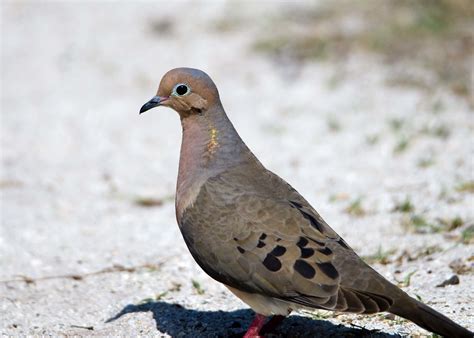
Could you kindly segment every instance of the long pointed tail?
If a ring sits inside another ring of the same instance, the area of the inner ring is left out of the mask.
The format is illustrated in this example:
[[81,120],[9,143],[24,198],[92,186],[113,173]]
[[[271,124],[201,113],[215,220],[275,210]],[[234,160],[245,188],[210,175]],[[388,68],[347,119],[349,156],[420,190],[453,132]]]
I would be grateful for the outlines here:
[[467,337],[472,338],[474,337],[474,333],[457,324],[445,316],[426,305],[412,298],[407,295],[393,304],[388,311],[399,316],[414,322],[421,327],[434,333],[447,337]]

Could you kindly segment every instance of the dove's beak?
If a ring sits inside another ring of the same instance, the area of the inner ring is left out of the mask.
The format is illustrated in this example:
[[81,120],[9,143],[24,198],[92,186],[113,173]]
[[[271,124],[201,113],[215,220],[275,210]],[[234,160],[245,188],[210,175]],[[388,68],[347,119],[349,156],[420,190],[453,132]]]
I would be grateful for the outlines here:
[[157,106],[163,105],[162,104],[163,102],[169,99],[169,97],[160,96],[156,96],[142,106],[139,112],[139,114],[141,114]]

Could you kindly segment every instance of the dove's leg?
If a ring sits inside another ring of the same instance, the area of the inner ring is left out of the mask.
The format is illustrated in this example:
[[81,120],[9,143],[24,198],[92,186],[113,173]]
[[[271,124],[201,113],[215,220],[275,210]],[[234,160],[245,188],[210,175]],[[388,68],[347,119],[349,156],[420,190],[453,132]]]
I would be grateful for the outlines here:
[[260,331],[264,325],[266,318],[266,316],[257,313],[254,320],[253,320],[243,338],[250,338],[261,337],[259,333],[260,333]]
[[260,331],[261,335],[266,334],[272,332],[275,328],[279,326],[281,323],[286,317],[287,316],[279,315],[274,315],[263,327]]

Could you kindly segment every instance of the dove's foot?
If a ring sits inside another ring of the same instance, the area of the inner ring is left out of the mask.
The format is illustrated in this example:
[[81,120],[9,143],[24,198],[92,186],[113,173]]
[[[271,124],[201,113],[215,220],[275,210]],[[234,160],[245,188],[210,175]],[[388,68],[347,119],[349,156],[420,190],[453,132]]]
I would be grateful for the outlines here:
[[254,338],[261,337],[260,332],[265,323],[266,317],[266,316],[257,313],[254,320],[253,320],[243,338]]

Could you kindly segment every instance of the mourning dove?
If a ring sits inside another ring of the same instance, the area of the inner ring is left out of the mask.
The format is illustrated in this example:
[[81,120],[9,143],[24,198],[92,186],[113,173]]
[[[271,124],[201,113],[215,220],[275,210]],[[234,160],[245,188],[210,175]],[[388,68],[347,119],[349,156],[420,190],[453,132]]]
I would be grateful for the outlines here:
[[[140,109],[140,114],[158,105],[173,108],[180,116],[183,132],[176,196],[176,217],[183,237],[194,259],[209,276],[222,283],[256,312],[256,316],[244,337],[256,337],[297,309],[320,309],[363,314],[370,314],[386,311],[405,318],[432,332],[451,337],[473,337],[472,333],[426,305],[410,297],[398,287],[392,284],[364,262],[299,193],[280,177],[265,168],[244,143],[225,113],[216,86],[207,74],[197,69],[177,68],[166,73],[160,83],[157,94]],[[267,323],[266,316],[275,316]]]

